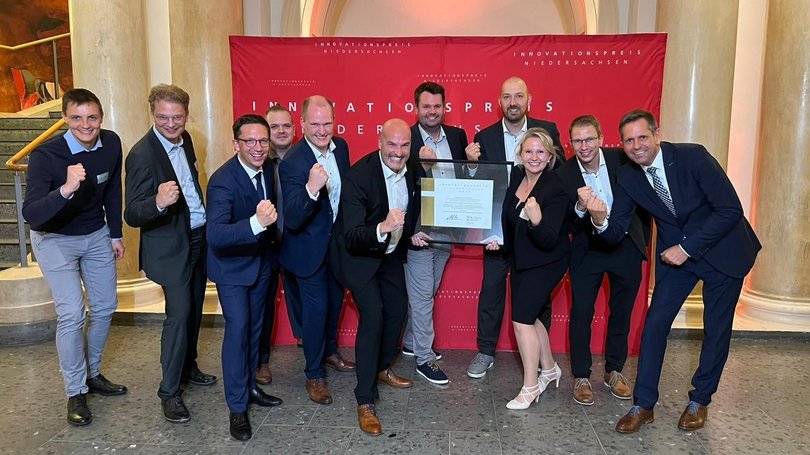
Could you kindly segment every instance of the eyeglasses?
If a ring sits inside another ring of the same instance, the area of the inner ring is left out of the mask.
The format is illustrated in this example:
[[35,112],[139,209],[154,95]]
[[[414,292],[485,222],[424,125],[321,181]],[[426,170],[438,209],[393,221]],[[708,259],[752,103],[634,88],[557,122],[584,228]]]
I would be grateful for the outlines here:
[[175,124],[176,123],[180,123],[185,119],[185,115],[180,115],[168,116],[160,114],[154,116],[155,120],[159,123],[161,124],[165,124],[169,122],[169,120],[173,120]]
[[596,137],[588,137],[590,138],[580,139],[572,139],[571,141],[572,145],[576,146],[580,146],[585,145],[592,146],[596,142],[598,138]]
[[271,142],[267,139],[259,139],[261,140],[253,139],[247,139],[237,138],[237,140],[242,142],[246,144],[247,147],[252,148],[256,146],[258,144],[263,148],[269,147],[270,143]]

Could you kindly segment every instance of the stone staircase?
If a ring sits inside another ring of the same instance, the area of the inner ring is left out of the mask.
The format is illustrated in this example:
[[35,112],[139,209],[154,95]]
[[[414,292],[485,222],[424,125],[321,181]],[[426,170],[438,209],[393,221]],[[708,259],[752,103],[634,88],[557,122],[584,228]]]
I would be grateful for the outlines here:
[[[60,118],[60,112],[52,112],[49,117],[0,117],[0,270],[19,264],[19,248],[17,232],[16,206],[14,184],[14,172],[6,169],[5,164],[8,159],[50,127]],[[23,175],[23,196],[25,189],[25,175]],[[30,239],[28,242],[28,252],[30,252]],[[25,158],[22,163],[28,162]],[[26,234],[28,229],[26,224]]]

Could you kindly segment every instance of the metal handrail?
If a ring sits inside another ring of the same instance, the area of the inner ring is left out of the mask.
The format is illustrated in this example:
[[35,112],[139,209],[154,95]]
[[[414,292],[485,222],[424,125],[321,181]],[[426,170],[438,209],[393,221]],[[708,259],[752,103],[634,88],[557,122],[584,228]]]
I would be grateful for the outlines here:
[[60,98],[59,87],[59,77],[56,41],[71,36],[70,32],[62,34],[12,46],[4,45],[0,44],[0,49],[14,51],[50,42],[52,46],[53,61],[54,69],[54,91],[55,98]]
[[57,122],[31,142],[24,147],[6,162],[6,168],[11,171],[14,171],[14,179],[16,210],[18,229],[18,239],[20,250],[21,267],[28,267],[24,221],[22,213],[23,198],[22,189],[22,181],[21,174],[27,172],[28,164],[19,164],[19,161],[26,157],[30,152],[50,137],[57,131],[65,125],[65,120],[60,118]]

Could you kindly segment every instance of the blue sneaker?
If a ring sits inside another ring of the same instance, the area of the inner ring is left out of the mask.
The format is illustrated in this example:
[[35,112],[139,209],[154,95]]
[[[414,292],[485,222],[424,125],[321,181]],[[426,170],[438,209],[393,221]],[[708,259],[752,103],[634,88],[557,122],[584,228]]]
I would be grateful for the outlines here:
[[448,377],[443,372],[435,361],[431,360],[421,365],[418,365],[416,369],[417,373],[419,374],[430,382],[436,384],[445,384],[449,383]]
[[[402,350],[402,354],[406,356],[412,357],[415,356],[415,355],[412,349],[407,347],[403,346]],[[442,358],[442,353],[439,352],[434,350],[433,352],[436,360],[441,360]]]

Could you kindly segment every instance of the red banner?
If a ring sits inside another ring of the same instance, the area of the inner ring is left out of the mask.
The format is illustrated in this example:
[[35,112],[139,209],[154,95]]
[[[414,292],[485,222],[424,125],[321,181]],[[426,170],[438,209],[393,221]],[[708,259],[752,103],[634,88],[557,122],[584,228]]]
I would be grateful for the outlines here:
[[[591,113],[602,121],[606,146],[619,146],[617,126],[622,113],[640,107],[659,115],[666,43],[664,34],[581,36],[559,35],[504,37],[338,38],[296,38],[230,37],[234,106],[234,117],[248,113],[263,114],[272,103],[289,107],[301,138],[301,100],[312,94],[323,94],[335,104],[335,133],[348,141],[353,161],[377,148],[378,131],[386,120],[396,117],[415,123],[414,88],[424,81],[434,81],[446,87],[446,123],[464,128],[471,142],[475,133],[501,119],[498,96],[502,81],[513,75],[526,80],[532,98],[529,116],[557,122],[567,155],[572,155],[566,127],[575,116]],[[436,348],[475,349],[477,304],[482,272],[480,247],[454,248],[435,306]],[[567,278],[555,294],[551,347],[556,352],[567,352],[569,293]],[[631,330],[631,351],[636,352],[646,307],[648,279],[645,271]],[[592,340],[592,351],[603,352],[606,311],[604,291],[598,300]],[[342,345],[353,345],[357,316],[352,302],[344,313],[340,334]],[[279,306],[276,341],[283,344],[292,340],[283,305]],[[498,348],[516,349],[507,308]]]

